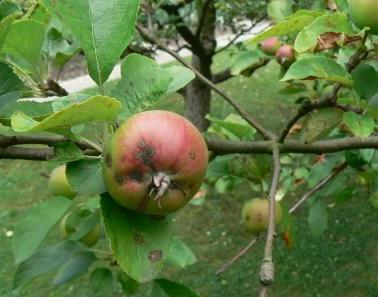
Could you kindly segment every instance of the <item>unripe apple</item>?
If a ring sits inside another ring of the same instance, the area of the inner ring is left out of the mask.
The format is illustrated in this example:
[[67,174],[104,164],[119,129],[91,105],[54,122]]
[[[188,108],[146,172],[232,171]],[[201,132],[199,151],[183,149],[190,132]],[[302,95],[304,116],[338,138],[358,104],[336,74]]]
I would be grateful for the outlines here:
[[371,194],[370,199],[371,204],[373,207],[373,208],[378,210],[378,192],[375,192]]
[[275,56],[277,61],[280,65],[289,65],[295,61],[295,52],[293,46],[286,44],[287,45],[282,45],[277,51]]
[[151,215],[165,215],[181,208],[198,192],[205,176],[208,160],[208,152],[206,144],[200,132],[190,122],[180,115],[171,112],[155,110],[143,112],[135,115],[126,120],[115,133],[107,146],[103,166],[103,174],[104,182],[110,195],[117,203],[126,208],[139,212]]
[[271,37],[261,42],[261,48],[263,52],[269,55],[274,55],[281,45],[281,44],[280,40],[276,37]]
[[362,29],[365,27],[369,27],[369,33],[373,34],[378,35],[378,0],[349,0],[349,11],[351,18],[353,22],[358,28]]
[[48,187],[52,194],[56,196],[63,196],[72,199],[76,196],[76,192],[73,190],[68,181],[66,174],[66,164],[59,166],[52,171],[49,178],[48,183]]
[[[269,200],[267,199],[254,198],[246,203],[243,207],[241,217],[242,215],[242,220],[246,230],[253,233],[258,233],[267,229],[269,221]],[[275,205],[275,224],[277,225],[281,222],[282,218],[282,209],[279,203],[276,200]]]
[[[93,214],[93,211],[85,208],[77,208],[72,211],[68,212],[62,219],[60,223],[60,230],[61,238],[64,240],[68,238],[68,236],[72,234],[78,230],[78,227],[81,222],[88,217]],[[95,245],[98,241],[100,237],[100,226],[98,223],[95,227],[82,237],[79,241],[89,247]]]

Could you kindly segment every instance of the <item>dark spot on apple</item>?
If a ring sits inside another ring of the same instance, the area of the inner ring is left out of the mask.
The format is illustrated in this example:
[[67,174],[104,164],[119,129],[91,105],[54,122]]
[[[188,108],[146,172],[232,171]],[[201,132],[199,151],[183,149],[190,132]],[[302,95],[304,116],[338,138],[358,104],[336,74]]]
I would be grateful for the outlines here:
[[115,176],[115,180],[119,185],[120,183],[120,185],[124,183],[125,179],[125,178],[124,176],[120,174],[116,174]]
[[134,239],[137,245],[142,245],[145,241],[144,239],[140,234],[136,233],[135,232]]
[[132,171],[129,175],[129,177],[133,180],[138,182],[142,182],[142,177],[143,177],[141,172],[139,171]]
[[105,162],[108,167],[111,167],[112,165],[112,158],[110,154],[111,153],[107,153],[105,156]]
[[189,158],[193,160],[197,159],[196,158],[196,151],[194,150],[190,150],[189,154]]
[[150,166],[152,166],[152,160],[151,160],[155,153],[155,152],[154,148],[150,145],[146,144],[146,143],[143,139],[139,141],[138,145],[139,151],[135,153],[135,158],[142,161],[145,165]]
[[153,250],[149,252],[148,259],[153,263],[155,263],[162,259],[163,254],[161,250]]

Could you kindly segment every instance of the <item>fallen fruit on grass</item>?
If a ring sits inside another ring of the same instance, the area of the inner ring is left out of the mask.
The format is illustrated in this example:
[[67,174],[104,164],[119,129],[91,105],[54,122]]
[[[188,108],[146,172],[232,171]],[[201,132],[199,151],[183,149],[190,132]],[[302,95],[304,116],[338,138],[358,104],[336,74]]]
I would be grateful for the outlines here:
[[[79,207],[67,213],[62,219],[60,223],[60,233],[63,240],[67,239],[70,235],[76,232],[83,232],[83,230],[79,229],[80,224],[85,220],[88,222],[91,217],[95,213],[91,210],[86,208]],[[100,237],[100,226],[101,225],[97,224],[89,230],[84,230],[84,233],[80,238],[79,236],[79,241],[89,247],[95,245],[98,241]],[[86,226],[81,227],[84,229]]]
[[76,193],[72,188],[68,181],[66,174],[66,165],[60,165],[51,172],[48,182],[48,187],[52,194],[56,196],[63,196],[67,198],[72,199],[76,196]]
[[[266,230],[268,226],[269,214],[269,200],[267,199],[255,198],[247,202],[246,202],[242,210],[242,220],[246,230],[250,232],[257,233]],[[275,222],[277,226],[282,220],[282,209],[279,203],[276,200],[275,205]]]
[[184,206],[199,190],[205,176],[208,160],[208,152],[206,144],[201,134],[190,122],[180,115],[171,112],[155,110],[156,111],[146,111],[135,115],[126,120],[116,131],[106,149],[103,166],[103,178],[109,193],[116,202],[125,208],[152,215],[164,215],[176,211]]

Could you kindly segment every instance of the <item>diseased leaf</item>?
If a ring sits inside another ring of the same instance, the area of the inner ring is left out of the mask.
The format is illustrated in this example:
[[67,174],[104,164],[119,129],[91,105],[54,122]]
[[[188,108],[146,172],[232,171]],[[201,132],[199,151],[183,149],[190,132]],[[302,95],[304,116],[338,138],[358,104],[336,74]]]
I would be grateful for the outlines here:
[[12,246],[16,264],[23,261],[32,255],[37,249],[51,228],[51,227],[55,225],[67,210],[70,204],[70,200],[63,197],[54,197],[32,208],[17,224],[12,242]]
[[286,81],[294,79],[306,79],[319,78],[324,79],[329,81],[338,82],[348,86],[352,86],[353,82],[349,73],[339,64],[333,60],[327,57],[321,56],[310,56],[301,59],[295,62],[290,67],[281,81]]
[[144,283],[153,279],[159,274],[168,255],[170,246],[172,241],[172,231],[170,225],[170,218],[158,219],[154,219],[147,215],[137,213],[126,209],[120,206],[107,194],[102,194],[101,207],[106,233],[109,240],[112,251],[120,267],[131,277],[140,282]]
[[101,87],[108,78],[113,68],[124,50],[132,40],[139,4],[139,0],[130,0],[126,1],[122,0],[93,1],[89,0],[67,0],[63,1],[45,0],[41,1],[47,8],[51,12],[58,16],[62,22],[67,26],[80,44],[84,51],[88,62],[88,68],[91,78]]
[[352,35],[355,33],[348,18],[345,14],[335,13],[336,14],[331,14],[320,16],[298,33],[294,45],[295,50],[300,53],[315,48],[318,42],[318,37],[325,33],[331,32],[340,33],[344,33],[348,35]]
[[344,113],[343,118],[344,122],[352,132],[354,135],[362,138],[366,138],[370,136],[373,132],[374,131],[375,123],[373,119],[369,116],[365,115],[360,115],[353,112],[348,112]]

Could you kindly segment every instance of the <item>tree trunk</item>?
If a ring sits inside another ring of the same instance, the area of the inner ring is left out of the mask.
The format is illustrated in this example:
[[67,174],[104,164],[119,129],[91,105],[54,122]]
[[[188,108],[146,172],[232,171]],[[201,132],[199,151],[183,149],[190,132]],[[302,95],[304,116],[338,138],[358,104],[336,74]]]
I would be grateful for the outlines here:
[[[216,16],[216,11],[214,5],[214,1],[210,1],[202,17],[203,19],[199,34],[200,41],[203,48],[203,53],[198,55],[193,54],[192,61],[192,66],[199,71],[206,77],[211,80],[212,76],[211,67],[216,46],[215,32]],[[204,117],[210,112],[211,100],[211,88],[197,78],[185,89],[185,116],[201,131],[205,131],[208,127],[210,123]]]

